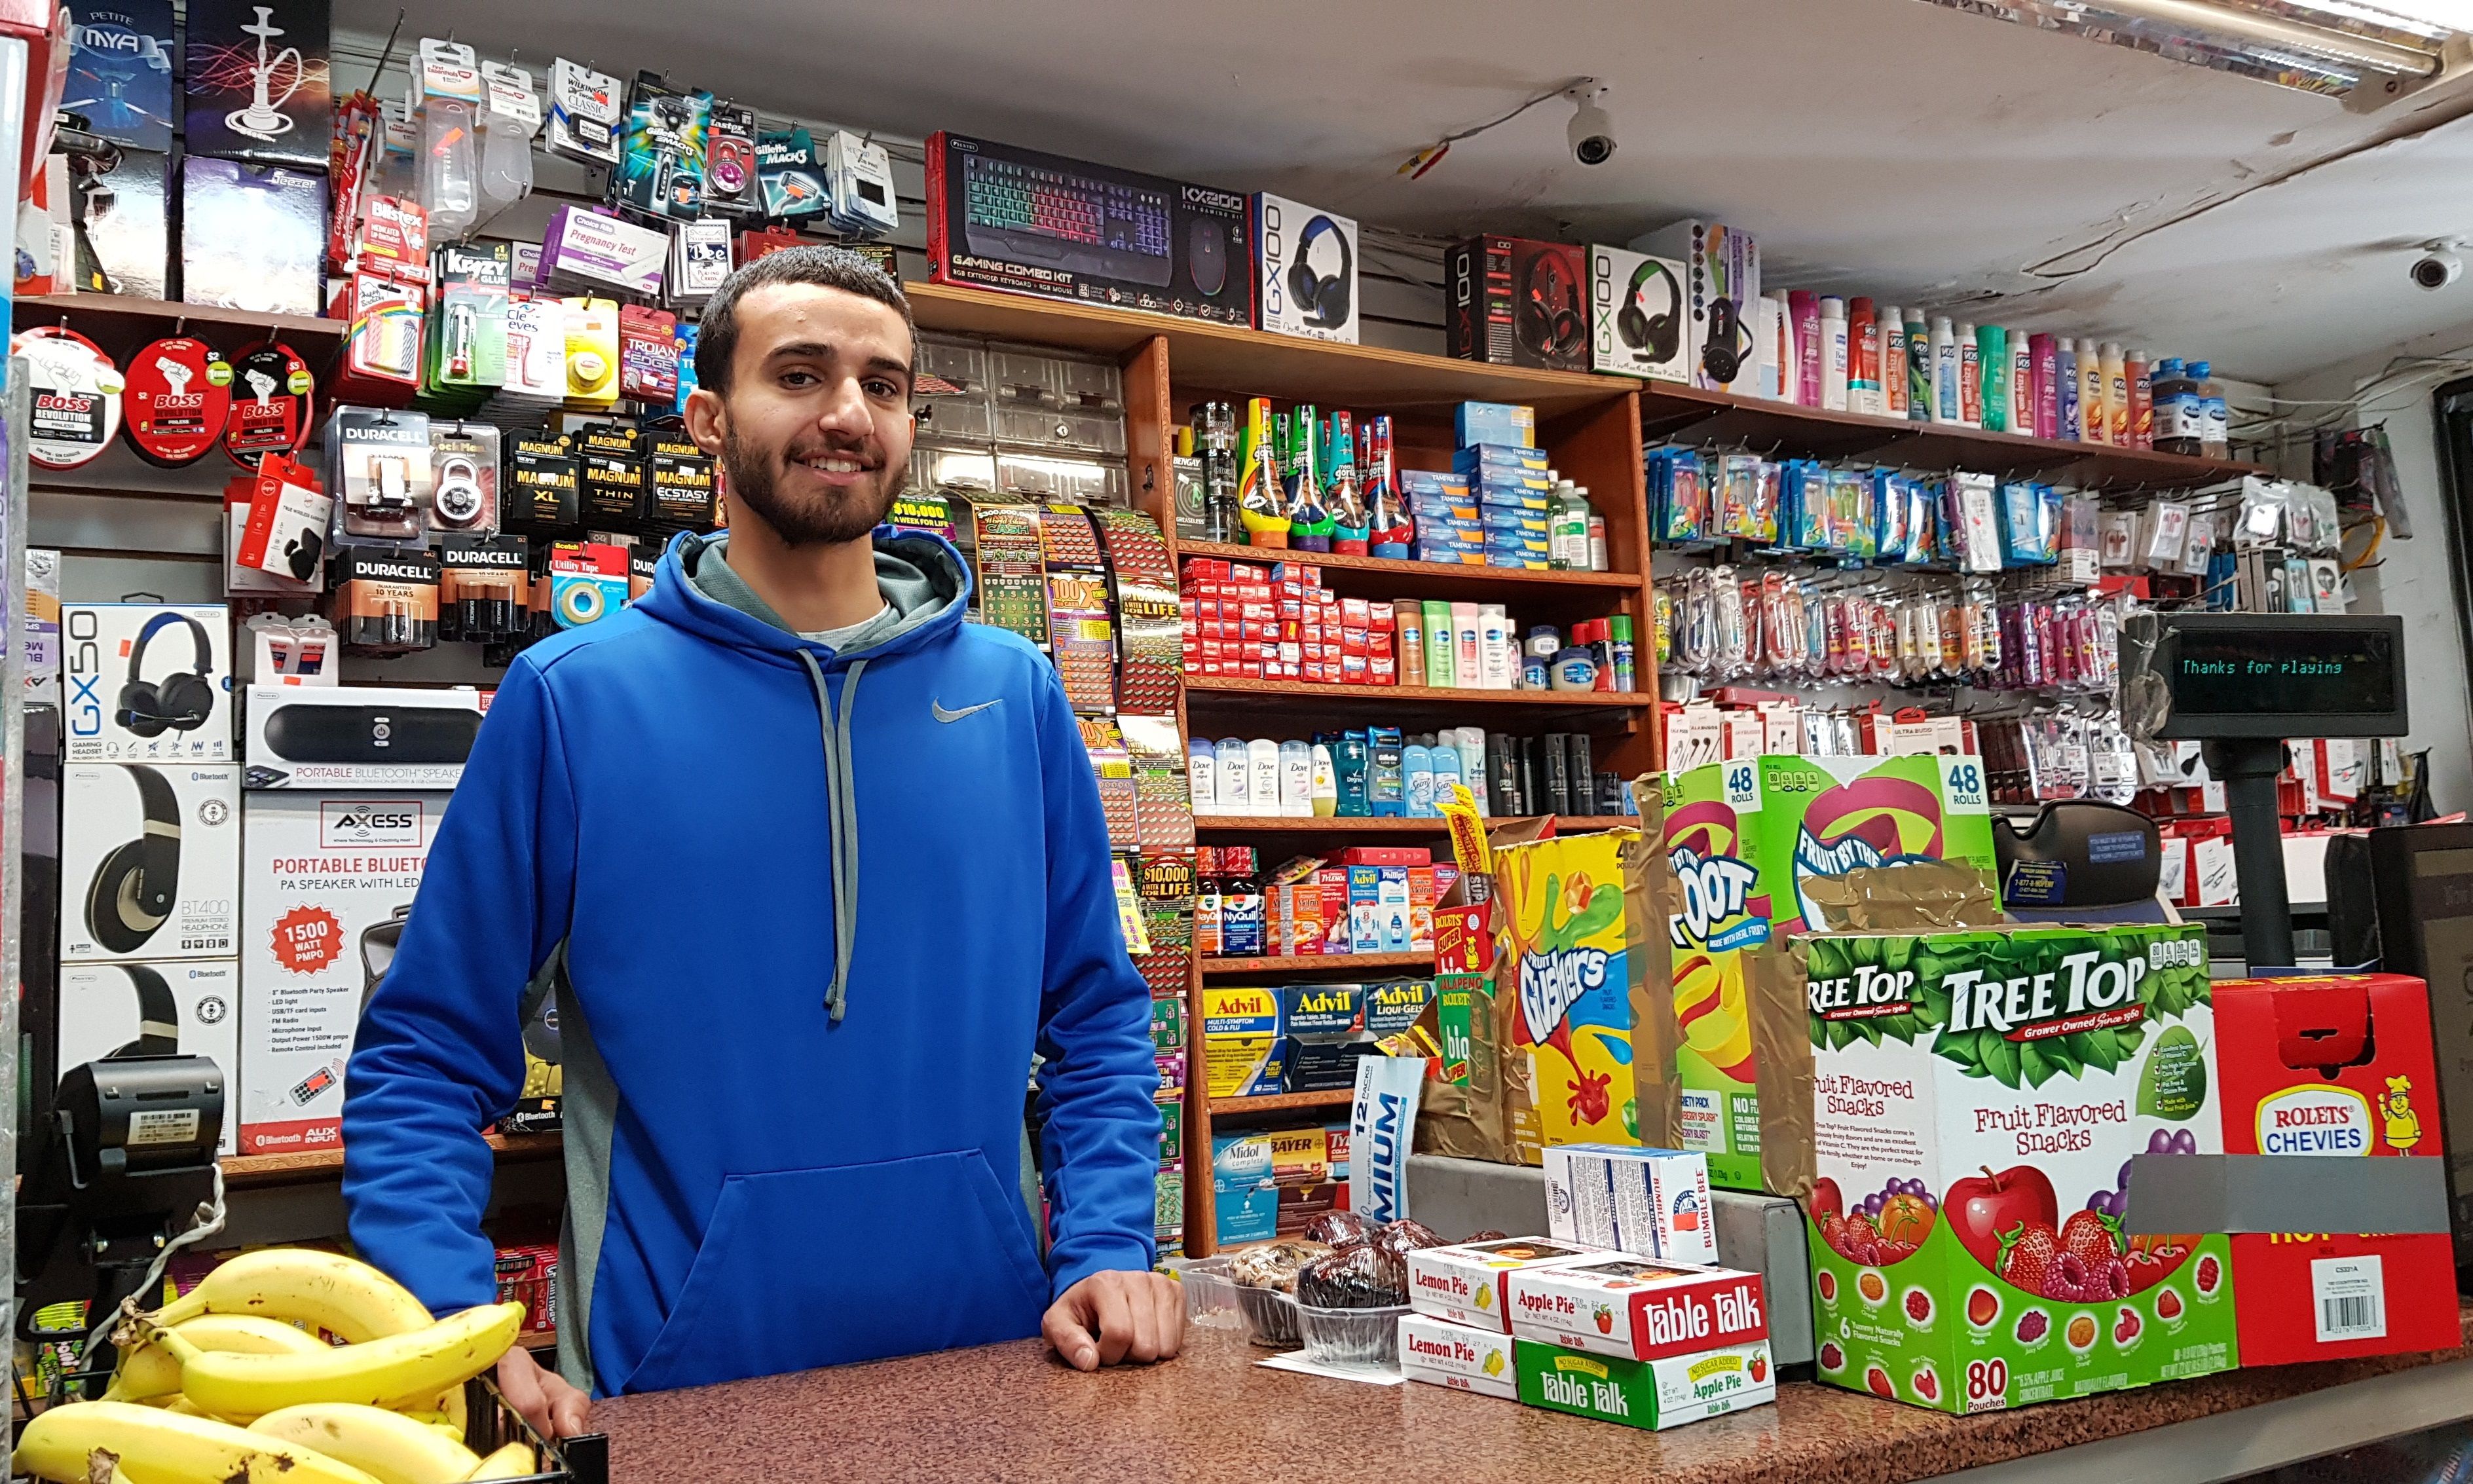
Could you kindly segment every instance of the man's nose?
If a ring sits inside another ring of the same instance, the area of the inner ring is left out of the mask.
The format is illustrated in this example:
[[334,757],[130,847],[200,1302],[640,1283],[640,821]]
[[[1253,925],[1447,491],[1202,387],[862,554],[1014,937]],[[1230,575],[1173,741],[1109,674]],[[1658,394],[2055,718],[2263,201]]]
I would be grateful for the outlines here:
[[863,439],[873,431],[873,416],[864,393],[852,377],[835,383],[824,398],[817,415],[817,424],[820,430]]

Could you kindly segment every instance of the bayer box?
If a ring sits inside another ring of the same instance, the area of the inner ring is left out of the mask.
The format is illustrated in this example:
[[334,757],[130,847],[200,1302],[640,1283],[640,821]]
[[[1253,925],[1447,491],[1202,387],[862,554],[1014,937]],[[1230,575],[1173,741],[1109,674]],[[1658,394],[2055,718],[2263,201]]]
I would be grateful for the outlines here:
[[[65,966],[59,986],[58,1067],[61,1074],[85,1063],[117,1055],[175,1054],[209,1058],[223,1073],[228,1109],[238,1059],[239,995],[237,966],[230,960]],[[236,1153],[236,1120],[226,1115],[217,1153]]]
[[1697,1153],[1604,1145],[1565,1145],[1547,1148],[1543,1154],[1549,1230],[1556,1238],[1693,1265],[1713,1265],[1718,1261],[1705,1157]]
[[242,1062],[239,1099],[240,1149],[245,1154],[290,1152],[339,1145],[345,1072],[363,1008],[390,965],[418,890],[429,849],[451,795],[443,792],[386,794],[252,791],[245,796]]

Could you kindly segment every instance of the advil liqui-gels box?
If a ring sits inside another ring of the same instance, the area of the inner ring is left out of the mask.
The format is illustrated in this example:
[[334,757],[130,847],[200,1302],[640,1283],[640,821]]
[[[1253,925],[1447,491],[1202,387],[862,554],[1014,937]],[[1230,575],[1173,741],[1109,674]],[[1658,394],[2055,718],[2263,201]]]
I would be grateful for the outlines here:
[[1507,1277],[1512,1272],[1538,1266],[1582,1260],[1602,1255],[1601,1249],[1527,1237],[1417,1250],[1407,1254],[1409,1302],[1418,1311],[1467,1326],[1506,1332],[1510,1328]]
[[2132,1155],[2220,1153],[2216,1044],[2203,925],[2157,924],[2103,928],[2025,927],[1915,935],[1815,935],[1801,945],[1815,1070],[1812,1121],[1817,1181],[1808,1200],[1819,1380],[1950,1412],[1973,1412],[2209,1374],[2236,1364],[2230,1245],[2222,1234],[2128,1235],[2122,1229]]
[[1513,1334],[1544,1343],[1641,1361],[1740,1345],[1766,1338],[1766,1313],[1760,1275],[1719,1268],[1693,1268],[1645,1260],[1629,1255],[1609,1254],[1595,1261],[1515,1269],[1506,1278]]
[[[2444,1159],[2436,1098],[2437,1075],[2426,987],[2418,978],[2380,974],[2219,982],[2213,986],[2224,1151],[2230,1155]],[[2460,1317],[2453,1304],[2454,1259],[2449,1234],[2245,1233],[2231,1237],[2241,1362],[2259,1365],[2452,1348],[2460,1342]]]
[[1683,1147],[1707,1156],[1712,1184],[1733,1189],[1760,1190],[1758,1105],[1743,954],[1772,940],[1819,926],[1819,916],[1807,892],[1809,881],[1862,869],[1947,859],[1976,866],[1990,884],[1995,862],[1981,758],[1940,754],[1887,757],[1773,754],[1703,766],[1681,773],[1669,792],[1664,841],[1677,874],[1679,911],[1671,922],[1674,1004],[1685,1041],[1678,1054]]

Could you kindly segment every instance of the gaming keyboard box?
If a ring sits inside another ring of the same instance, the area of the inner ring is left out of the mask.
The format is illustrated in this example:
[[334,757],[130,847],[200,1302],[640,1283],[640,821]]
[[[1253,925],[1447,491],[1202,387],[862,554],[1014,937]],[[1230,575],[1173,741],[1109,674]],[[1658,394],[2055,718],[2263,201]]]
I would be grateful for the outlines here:
[[1163,313],[1235,325],[1251,323],[1256,276],[1245,196],[941,132],[926,141],[927,254],[934,280]]

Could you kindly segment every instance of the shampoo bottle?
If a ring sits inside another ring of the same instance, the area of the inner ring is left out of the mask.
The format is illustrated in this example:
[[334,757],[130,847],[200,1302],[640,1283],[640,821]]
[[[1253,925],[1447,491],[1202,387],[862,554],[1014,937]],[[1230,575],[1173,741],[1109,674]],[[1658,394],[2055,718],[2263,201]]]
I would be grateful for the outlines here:
[[1876,305],[1867,298],[1858,297],[1847,305],[1849,347],[1848,410],[1876,416],[1880,410],[1880,381],[1881,350]]
[[1955,331],[1948,316],[1933,319],[1932,333],[1933,361],[1934,383],[1933,421],[1955,425],[1962,420],[1960,362]]
[[1822,366],[1825,358],[1822,347],[1821,311],[1817,297],[1809,291],[1790,291],[1789,297],[1796,353],[1792,399],[1802,406],[1821,406]]
[[2109,438],[2109,419],[2105,408],[2105,380],[2099,343],[2082,338],[2078,347],[2078,413],[2080,441],[2092,443],[2106,443]]
[[1922,311],[1909,310],[1907,315],[1904,329],[1907,347],[1907,371],[1909,382],[1906,412],[1910,421],[1934,421],[1934,375],[1931,334]]
[[2005,431],[2008,429],[2010,358],[2008,353],[2005,327],[1993,324],[1980,326],[1977,331],[1978,362],[1981,384],[1979,422],[1986,431]]
[[1821,364],[1820,407],[1826,410],[1845,411],[1849,405],[1849,349],[1845,301],[1835,296],[1823,296],[1819,301]]
[[1336,786],[1336,813],[1339,817],[1359,818],[1371,814],[1370,746],[1367,733],[1361,730],[1352,730],[1340,734],[1333,753],[1333,764]]
[[1891,418],[1907,418],[1909,390],[1908,369],[1909,350],[1905,318],[1898,308],[1890,306],[1882,308],[1878,315],[1878,335],[1881,358],[1879,378],[1882,397],[1881,412]]
[[2062,441],[2079,441],[2081,437],[2080,411],[2081,386],[2076,340],[2062,336],[2056,343],[2054,379],[2056,413],[2055,437]]

